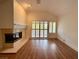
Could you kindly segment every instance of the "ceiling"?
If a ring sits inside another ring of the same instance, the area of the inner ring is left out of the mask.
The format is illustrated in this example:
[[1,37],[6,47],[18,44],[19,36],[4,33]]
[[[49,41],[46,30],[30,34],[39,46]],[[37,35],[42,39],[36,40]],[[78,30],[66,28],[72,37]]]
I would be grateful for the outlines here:
[[[25,3],[31,4],[32,7],[28,9],[34,11],[40,10],[38,11],[42,10],[40,11],[48,11],[55,15],[60,16],[65,14],[72,13],[70,12],[74,9],[72,8],[75,8],[75,4],[77,4],[77,0],[40,0],[40,4],[37,4],[37,0],[16,0],[22,4],[27,4]],[[25,9],[26,9],[26,8],[25,7]]]

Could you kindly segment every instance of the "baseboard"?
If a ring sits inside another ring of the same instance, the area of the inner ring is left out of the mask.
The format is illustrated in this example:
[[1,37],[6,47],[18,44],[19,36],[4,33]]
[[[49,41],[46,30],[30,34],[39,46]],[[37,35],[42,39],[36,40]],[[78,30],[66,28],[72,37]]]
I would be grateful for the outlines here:
[[78,52],[78,50],[74,48],[65,42],[64,39],[59,36],[57,36],[57,40],[58,39],[68,46],[75,51]]

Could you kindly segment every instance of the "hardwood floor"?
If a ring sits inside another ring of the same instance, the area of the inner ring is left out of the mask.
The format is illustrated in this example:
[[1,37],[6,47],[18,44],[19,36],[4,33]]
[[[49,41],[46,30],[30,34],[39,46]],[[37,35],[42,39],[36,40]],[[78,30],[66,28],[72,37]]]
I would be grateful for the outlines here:
[[16,56],[16,59],[78,59],[78,55],[77,52],[76,52],[66,45],[59,40],[57,39],[53,39],[45,40],[47,39],[42,39],[38,40],[40,39],[35,40],[33,39],[34,40],[29,40],[27,44],[20,50]]

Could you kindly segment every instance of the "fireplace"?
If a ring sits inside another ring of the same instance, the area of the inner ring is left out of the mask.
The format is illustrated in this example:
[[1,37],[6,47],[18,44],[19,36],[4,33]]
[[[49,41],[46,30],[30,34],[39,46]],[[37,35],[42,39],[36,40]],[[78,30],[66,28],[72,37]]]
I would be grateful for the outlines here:
[[20,39],[21,37],[22,39],[22,32],[17,32],[15,33],[6,33],[5,36],[5,43],[12,43]]

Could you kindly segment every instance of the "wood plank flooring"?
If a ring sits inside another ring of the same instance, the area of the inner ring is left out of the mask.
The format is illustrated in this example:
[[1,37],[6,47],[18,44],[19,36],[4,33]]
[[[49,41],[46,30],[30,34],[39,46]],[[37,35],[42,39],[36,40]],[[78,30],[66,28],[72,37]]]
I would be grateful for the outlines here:
[[35,40],[33,39],[32,41],[32,39],[27,42],[29,43],[25,43],[27,44],[21,49],[23,50],[20,50],[16,56],[16,59],[78,59],[78,57],[77,54],[78,56],[77,52],[76,52],[66,45],[59,40],[57,39],[48,39],[50,40],[44,39],[39,39]]

